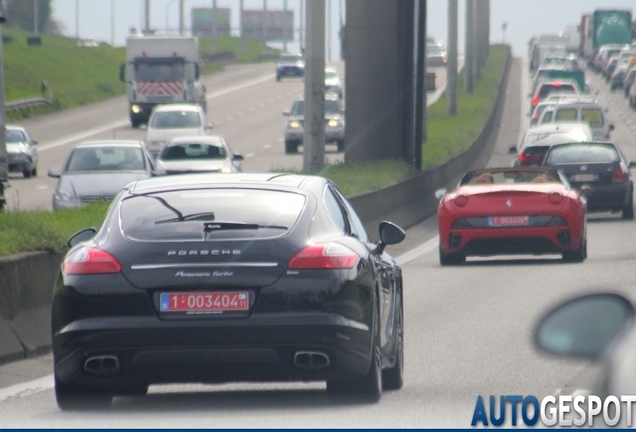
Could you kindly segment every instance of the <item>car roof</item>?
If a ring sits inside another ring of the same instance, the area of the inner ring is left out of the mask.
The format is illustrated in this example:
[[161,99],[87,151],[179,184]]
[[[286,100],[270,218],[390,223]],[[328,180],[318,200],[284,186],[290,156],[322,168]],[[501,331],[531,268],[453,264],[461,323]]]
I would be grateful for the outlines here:
[[565,107],[568,108],[574,107],[579,108],[596,108],[600,109],[604,111],[604,109],[602,105],[596,102],[586,100],[564,99],[566,100],[561,100],[555,105],[553,109],[560,109]]
[[555,123],[541,124],[536,126],[532,128],[527,131],[526,135],[534,135],[555,133],[564,134],[574,131],[577,131],[582,129],[587,130],[591,135],[590,127],[586,123],[570,122],[565,122],[561,123]]
[[181,136],[174,138],[167,143],[166,146],[176,145],[186,143],[193,144],[191,143],[212,144],[223,144],[223,140],[220,136],[216,136],[204,135],[206,136],[198,135],[192,135],[190,136]]
[[140,141],[130,140],[102,140],[100,141],[90,141],[82,142],[75,146],[75,148],[94,147],[102,147],[106,146],[113,147],[144,147],[144,143]]
[[9,124],[4,127],[7,129],[17,130],[26,131],[26,129],[24,126],[16,125],[9,125]]
[[203,109],[197,104],[185,104],[179,103],[177,104],[167,104],[159,105],[154,108],[153,112],[164,111],[195,111],[199,112]]
[[137,181],[132,186],[130,191],[137,193],[147,193],[155,191],[165,191],[214,186],[244,187],[255,186],[267,186],[276,189],[301,189],[301,185],[306,182],[321,182],[326,184],[327,180],[321,177],[282,173],[229,173],[221,175],[206,173],[201,174],[188,174],[176,176],[160,176]]

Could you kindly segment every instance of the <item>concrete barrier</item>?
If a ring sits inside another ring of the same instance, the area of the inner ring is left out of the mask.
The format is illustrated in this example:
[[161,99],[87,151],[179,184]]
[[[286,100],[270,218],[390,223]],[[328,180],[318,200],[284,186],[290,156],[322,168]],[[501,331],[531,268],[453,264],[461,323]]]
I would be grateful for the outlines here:
[[[51,290],[62,258],[60,254],[45,252],[33,252],[0,258],[0,364],[30,357],[50,350],[51,340],[50,313]],[[469,168],[476,169],[485,166],[493,146],[500,121],[505,97],[505,91],[511,60],[509,53],[496,102],[480,135],[466,151],[437,167],[425,171],[409,179],[379,190],[350,197],[351,202],[361,218],[370,236],[377,237],[377,226],[381,220],[390,220],[406,228],[413,225],[434,213],[438,203],[434,196],[435,189],[446,186]]]

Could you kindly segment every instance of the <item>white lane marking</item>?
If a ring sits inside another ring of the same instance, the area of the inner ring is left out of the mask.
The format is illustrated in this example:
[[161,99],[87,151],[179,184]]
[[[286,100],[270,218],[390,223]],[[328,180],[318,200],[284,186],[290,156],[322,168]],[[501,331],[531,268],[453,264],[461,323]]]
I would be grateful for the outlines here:
[[[42,152],[47,150],[65,145],[75,141],[79,141],[98,134],[117,128],[127,125],[130,121],[127,119],[123,119],[105,126],[94,128],[75,135],[72,135],[51,143],[45,146],[38,146],[38,151]],[[219,97],[226,94],[262,83],[273,78],[274,74],[271,74],[240,85],[234,86],[211,94],[206,97],[206,100],[208,100]]]
[[[52,374],[47,376],[23,383],[18,384],[0,389],[0,402],[17,397],[21,397],[49,390],[54,388],[54,377]],[[428,241],[404,253],[396,258],[396,262],[400,265],[404,265],[417,258],[432,252],[438,247],[440,237],[436,236]],[[253,154],[247,154],[246,157],[251,157]]]
[[34,188],[37,190],[43,190],[51,188],[47,185],[40,185]]
[[396,262],[400,265],[403,265],[421,256],[426,255],[434,251],[438,247],[439,243],[439,237],[437,236],[422,244],[410,250],[395,258]]
[[54,388],[54,377],[52,374],[47,376],[30,381],[18,384],[1,389],[0,390],[0,402],[3,402],[12,398],[25,396],[49,390]]
[[253,153],[248,153],[244,156],[249,158],[251,157],[253,157],[256,155]]
[[263,145],[263,149],[264,148],[268,149],[272,147],[271,145],[265,144],[267,145]]

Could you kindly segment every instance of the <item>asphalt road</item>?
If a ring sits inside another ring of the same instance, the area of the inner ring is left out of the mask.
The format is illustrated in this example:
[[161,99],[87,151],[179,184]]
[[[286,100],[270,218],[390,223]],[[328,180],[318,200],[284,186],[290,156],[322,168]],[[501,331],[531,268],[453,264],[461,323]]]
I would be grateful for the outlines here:
[[[405,385],[401,391],[385,392],[380,403],[375,405],[329,403],[322,384],[305,384],[152,386],[149,395],[143,398],[116,398],[111,410],[85,413],[63,413],[56,407],[51,384],[51,356],[0,366],[0,412],[2,427],[397,427],[469,427],[478,396],[515,394],[540,398],[548,394],[585,385],[591,368],[587,362],[558,359],[537,353],[532,345],[531,336],[537,318],[553,303],[577,294],[599,290],[621,292],[636,301],[631,270],[636,254],[636,221],[622,221],[618,215],[600,214],[590,216],[588,228],[589,257],[583,264],[566,264],[556,257],[532,257],[471,259],[461,267],[441,268],[438,263],[436,219],[430,218],[408,231],[406,242],[389,250],[402,263],[405,281]],[[507,147],[515,144],[526,123],[528,77],[525,64],[516,60],[509,84],[502,127],[489,165],[510,165]],[[600,98],[610,103],[610,116],[616,127],[614,136],[629,159],[636,160],[633,130],[626,121],[634,118],[620,92],[612,95],[599,82]]]

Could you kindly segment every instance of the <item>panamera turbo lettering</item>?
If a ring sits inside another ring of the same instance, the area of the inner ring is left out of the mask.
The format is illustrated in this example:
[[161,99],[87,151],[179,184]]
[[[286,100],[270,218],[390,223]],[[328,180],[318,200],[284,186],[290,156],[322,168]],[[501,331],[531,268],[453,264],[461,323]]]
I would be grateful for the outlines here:
[[190,272],[178,271],[175,275],[174,277],[184,277],[188,278],[197,277],[210,277],[212,273],[206,272]]
[[219,249],[214,250],[174,250],[168,251],[167,256],[187,256],[198,255],[205,256],[209,255],[216,256],[222,256],[241,255],[241,250]]

